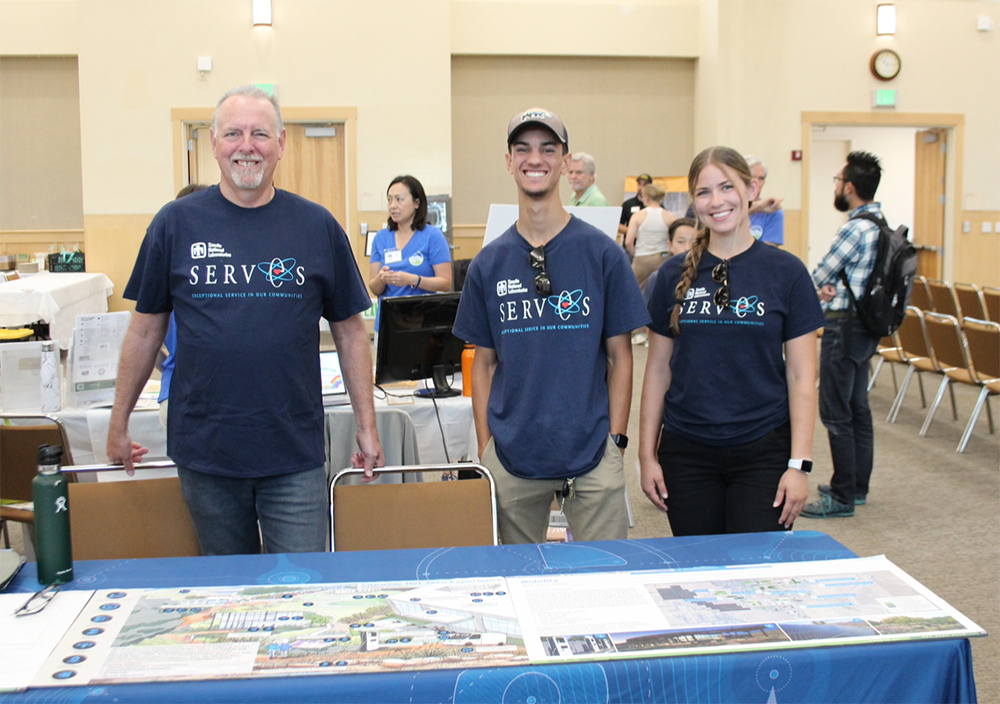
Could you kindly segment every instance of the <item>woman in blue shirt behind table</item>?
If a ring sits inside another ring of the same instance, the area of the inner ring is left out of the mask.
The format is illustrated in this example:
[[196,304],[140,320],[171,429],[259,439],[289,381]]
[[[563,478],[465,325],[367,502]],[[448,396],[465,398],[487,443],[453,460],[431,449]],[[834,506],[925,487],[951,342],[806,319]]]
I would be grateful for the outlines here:
[[[427,204],[425,192],[420,182],[412,176],[405,175],[394,178],[387,190],[389,218],[388,227],[377,232],[372,246],[370,279],[367,284],[372,293],[382,298],[425,294],[450,291],[452,284],[451,258],[448,243],[440,229],[427,225]],[[376,315],[375,330],[379,329],[380,315]]]
[[755,240],[749,228],[749,206],[758,188],[743,157],[732,149],[716,146],[697,155],[689,171],[689,186],[699,226],[691,251],[668,260],[659,270],[650,304],[649,348],[640,409],[640,445],[641,487],[649,499],[667,513],[674,536],[788,530],[806,503],[816,407],[816,330],[825,324],[815,290],[804,264],[793,255]]

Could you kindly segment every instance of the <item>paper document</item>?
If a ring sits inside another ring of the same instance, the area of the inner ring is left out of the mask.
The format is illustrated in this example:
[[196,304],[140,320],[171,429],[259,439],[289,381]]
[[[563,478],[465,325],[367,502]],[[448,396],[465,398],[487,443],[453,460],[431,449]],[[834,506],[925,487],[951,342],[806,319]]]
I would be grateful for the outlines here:
[[0,594],[0,652],[0,691],[12,691],[26,688],[94,593],[93,591],[72,591],[62,590],[39,613],[17,618],[13,613],[30,598],[32,594],[22,593]]

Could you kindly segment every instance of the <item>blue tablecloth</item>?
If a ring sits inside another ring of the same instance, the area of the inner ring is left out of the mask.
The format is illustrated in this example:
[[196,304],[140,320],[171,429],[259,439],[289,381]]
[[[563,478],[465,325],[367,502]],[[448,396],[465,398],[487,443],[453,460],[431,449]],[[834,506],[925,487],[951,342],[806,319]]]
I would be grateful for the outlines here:
[[[342,675],[38,689],[4,696],[5,702],[131,702],[211,701],[216,702],[442,702],[461,704],[508,702],[623,702],[749,702],[976,702],[970,645],[966,638],[920,642],[630,660],[489,669],[445,670],[367,675]],[[663,569],[849,558],[855,555],[830,537],[810,530],[796,532],[581,543],[345,553],[76,562],[76,580],[67,588],[84,589],[237,585],[428,579]],[[32,565],[27,566],[7,591],[31,592],[40,588]]]

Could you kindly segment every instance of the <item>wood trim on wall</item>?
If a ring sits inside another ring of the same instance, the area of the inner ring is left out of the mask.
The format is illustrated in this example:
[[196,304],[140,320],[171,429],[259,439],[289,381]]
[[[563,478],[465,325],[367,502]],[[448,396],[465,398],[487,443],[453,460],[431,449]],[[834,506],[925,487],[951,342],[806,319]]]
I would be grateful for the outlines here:
[[85,229],[32,229],[30,230],[0,230],[0,248],[13,244],[47,242],[51,241],[58,242],[65,242],[75,239],[83,240]]

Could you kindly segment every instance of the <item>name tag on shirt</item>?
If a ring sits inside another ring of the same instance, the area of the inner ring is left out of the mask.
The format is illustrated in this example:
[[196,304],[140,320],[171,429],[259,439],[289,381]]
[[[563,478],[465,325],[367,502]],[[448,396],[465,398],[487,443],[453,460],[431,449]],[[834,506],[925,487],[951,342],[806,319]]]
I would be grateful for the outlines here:
[[384,264],[389,264],[400,263],[402,260],[402,254],[401,250],[395,249],[389,249],[384,251]]

